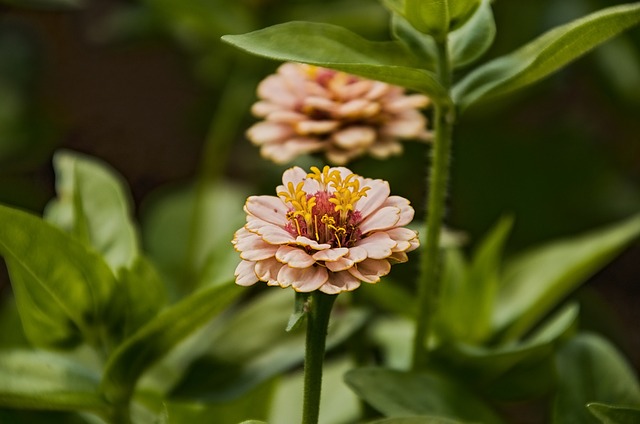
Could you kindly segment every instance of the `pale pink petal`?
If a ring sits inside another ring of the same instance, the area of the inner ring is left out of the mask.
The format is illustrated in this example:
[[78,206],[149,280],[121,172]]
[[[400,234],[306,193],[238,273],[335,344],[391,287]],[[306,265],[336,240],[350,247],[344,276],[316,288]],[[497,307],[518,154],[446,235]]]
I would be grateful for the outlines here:
[[278,245],[273,245],[264,241],[257,235],[253,239],[242,239],[236,244],[236,248],[240,253],[240,257],[245,260],[252,261],[258,261],[273,257],[278,249]]
[[408,109],[422,108],[428,106],[431,100],[426,96],[419,94],[415,94],[413,95],[403,96],[392,100],[385,103],[384,106],[385,110],[392,112],[397,112]]
[[278,281],[283,287],[291,285],[296,291],[303,292],[310,292],[316,290],[326,282],[328,278],[328,273],[326,269],[320,266],[310,267],[302,269],[289,267],[285,265],[280,270],[278,274]]
[[380,112],[380,104],[376,102],[372,102],[368,100],[360,98],[349,101],[337,108],[337,114],[343,118],[368,118]]
[[395,156],[399,155],[403,152],[403,148],[402,144],[397,141],[392,139],[393,140],[386,140],[377,142],[369,148],[369,153],[374,157],[378,159],[385,159],[391,156]]
[[259,280],[269,283],[277,282],[277,276],[279,271],[283,264],[279,262],[274,258],[268,258],[270,259],[263,260],[256,262],[254,271],[257,276]]
[[282,180],[283,185],[278,187],[278,191],[286,191],[286,189],[281,187],[288,187],[288,184],[291,183],[293,184],[294,188],[301,182],[306,179],[307,172],[300,167],[294,166],[284,171],[283,175]]
[[397,242],[396,247],[392,249],[394,252],[405,251],[412,247],[411,241],[416,240],[418,236],[416,232],[410,229],[402,227],[399,227],[391,229],[385,231],[391,238]]
[[368,91],[372,88],[373,81],[369,80],[360,80],[346,85],[335,91],[337,95],[341,100],[348,100],[361,97]]
[[263,195],[259,196],[250,196],[245,203],[245,211],[250,214],[264,221],[280,226],[284,226],[287,224],[287,220],[286,216],[288,209],[281,199],[274,196]]
[[315,260],[310,255],[300,248],[283,245],[277,249],[275,256],[277,260],[293,268],[305,268],[309,267],[315,263]]
[[236,284],[243,286],[250,286],[254,284],[259,280],[254,271],[255,262],[248,261],[242,260],[238,265],[235,270]]
[[324,261],[331,262],[336,261],[344,256],[349,252],[349,248],[333,248],[319,251],[313,254],[313,258],[317,261]]
[[360,286],[360,282],[358,279],[348,272],[338,272],[336,273],[330,273],[328,281],[320,287],[320,291],[321,291],[327,294],[337,294],[346,291],[350,291],[354,290]]
[[410,202],[406,199],[402,197],[398,196],[391,196],[384,201],[383,207],[390,206],[394,206],[400,209],[400,218],[396,224],[396,226],[402,226],[406,225],[412,221],[415,213],[414,209],[410,206]]
[[393,252],[393,254],[388,258],[387,259],[392,263],[403,263],[408,261],[408,257],[406,253],[404,252]]
[[409,241],[411,246],[404,252],[409,252],[414,250],[418,248],[420,245],[420,243],[418,237],[417,237]]
[[354,247],[349,248],[349,252],[346,256],[346,258],[354,262],[355,263],[360,262],[366,259],[367,257],[367,253],[366,249],[356,246],[352,246]]
[[[329,261],[324,264],[328,270],[335,272],[346,270],[354,265],[354,261],[348,258],[343,257],[335,261]],[[366,256],[361,259],[363,260],[366,259]]]
[[379,98],[388,93],[391,87],[390,85],[379,81],[374,81],[371,88],[364,97],[371,100]]
[[357,151],[352,150],[348,151],[339,149],[328,149],[325,154],[328,161],[329,162],[336,165],[343,165],[348,163],[352,159],[363,154],[364,152],[364,148]]
[[251,111],[254,116],[261,117],[265,117],[270,114],[279,111],[284,110],[284,105],[277,104],[267,101],[259,101],[251,106]]
[[339,104],[327,98],[323,97],[318,97],[313,96],[307,97],[303,100],[303,105],[302,110],[307,113],[311,113],[315,110],[325,112],[332,116],[334,115],[337,109]]
[[391,120],[381,128],[381,133],[392,137],[407,138],[414,138],[423,131],[426,125],[426,119],[421,115],[417,115],[410,118]]
[[380,207],[389,196],[390,192],[389,184],[385,181],[381,180],[364,179],[360,186],[369,186],[371,188],[366,192],[366,196],[360,199],[357,203],[356,209],[360,212],[363,219],[367,218],[370,214]]
[[332,139],[336,145],[344,149],[351,149],[361,147],[366,147],[372,144],[376,138],[376,132],[373,128],[365,126],[352,126],[335,133]]
[[266,117],[269,122],[284,124],[291,128],[294,128],[293,125],[302,120],[306,119],[306,115],[294,111],[286,110],[282,110],[278,111],[275,111],[271,113]]
[[298,100],[296,95],[291,92],[286,82],[286,80],[279,75],[270,75],[259,84],[257,90],[258,97],[289,108],[294,108]]
[[284,140],[293,135],[294,135],[294,130],[289,124],[285,124],[266,121],[261,121],[250,127],[246,132],[247,138],[257,145],[267,145],[274,142]]
[[366,250],[368,258],[377,259],[384,259],[392,254],[392,249],[398,244],[393,240],[384,232],[377,232],[358,241],[355,245]]
[[380,260],[372,259],[367,259],[348,269],[348,272],[361,281],[369,283],[375,283],[379,281],[381,276],[388,274],[390,270],[390,265],[389,261],[384,259]]
[[400,219],[401,210],[394,206],[387,206],[379,209],[374,212],[366,218],[360,223],[359,228],[363,234],[374,231],[381,230],[385,230],[394,227]]
[[301,135],[316,134],[323,134],[334,131],[340,125],[340,121],[330,120],[302,120],[295,123],[294,127],[296,132]]
[[251,215],[247,215],[247,223],[245,226],[248,230],[259,235],[266,242],[274,244],[282,244],[294,242],[295,238],[283,228],[273,224],[269,223]]
[[332,248],[331,247],[331,245],[325,243],[321,244],[316,241],[303,236],[298,236],[295,240],[296,244],[297,244],[304,247],[309,247],[315,250],[319,250],[319,251]]

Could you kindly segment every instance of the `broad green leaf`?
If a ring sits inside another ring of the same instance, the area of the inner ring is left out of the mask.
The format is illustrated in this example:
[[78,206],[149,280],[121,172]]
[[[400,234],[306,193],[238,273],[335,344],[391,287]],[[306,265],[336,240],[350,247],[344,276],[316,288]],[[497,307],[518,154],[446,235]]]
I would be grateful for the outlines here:
[[404,4],[405,4],[404,0],[381,0],[381,3],[390,11],[396,13],[394,14],[402,15],[404,12]]
[[465,424],[465,422],[440,417],[428,416],[416,416],[412,417],[405,417],[389,418],[378,420],[368,422],[368,424]]
[[386,416],[397,417],[416,415],[434,415],[463,421],[480,422],[488,424],[501,422],[500,418],[484,403],[472,393],[458,383],[444,376],[432,372],[412,373],[374,367],[351,370],[345,376],[345,381],[361,398]]
[[202,212],[194,223],[196,199],[196,190],[192,187],[185,187],[157,192],[146,202],[143,217],[143,237],[145,249],[164,277],[168,279],[172,287],[183,287],[204,286],[228,281],[232,278],[239,259],[231,243],[234,232],[243,226],[246,218],[242,210],[249,192],[246,187],[226,181],[221,184],[204,187]]
[[410,368],[412,359],[411,357],[415,323],[413,319],[396,317],[379,317],[372,323],[368,332],[372,340],[378,347],[381,351],[384,366],[395,369],[406,369]]
[[[238,313],[221,319],[215,331],[208,334],[211,345],[206,355],[193,362],[172,392],[172,396],[179,398],[197,399],[203,401],[218,401],[236,397],[259,384],[302,363],[304,357],[305,329],[301,328],[290,332],[284,331],[287,323],[294,300],[292,291],[287,290],[271,290],[244,306]],[[327,338],[327,350],[342,342],[365,323],[368,315],[360,309],[351,308],[347,310],[334,308]]]
[[117,314],[114,314],[112,326],[120,341],[126,338],[151,319],[158,314],[167,301],[165,287],[155,267],[143,256],[138,256],[135,262],[128,268],[122,268],[118,280],[118,292],[115,298]]
[[103,162],[85,155],[69,151],[61,151],[56,153],[53,160],[56,173],[56,186],[58,198],[51,202],[45,213],[46,219],[74,234],[81,240],[87,242],[100,252],[116,274],[121,268],[132,266],[139,252],[139,244],[137,231],[132,219],[131,197],[125,180],[114,170]]
[[375,42],[367,40],[350,31],[338,26],[309,22],[289,22],[241,35],[225,35],[222,40],[250,53],[276,60],[300,62],[334,69],[385,82],[402,86],[428,94],[434,99],[447,100],[448,96],[432,72],[419,68],[419,62],[398,42]]
[[444,344],[437,349],[434,355],[438,358],[441,365],[452,373],[482,388],[483,393],[503,399],[521,399],[541,394],[551,386],[554,375],[552,362],[555,346],[572,332],[576,324],[578,312],[577,304],[569,304],[547,320],[528,338],[518,342],[495,346],[472,345],[461,342]]
[[24,347],[29,345],[23,330],[17,305],[14,297],[10,295],[3,295],[0,301],[0,349]]
[[449,0],[404,0],[403,16],[410,22],[412,26],[421,32],[434,36],[437,40],[445,38],[449,29],[450,14],[449,5]]
[[632,3],[604,9],[553,29],[510,54],[495,59],[474,70],[459,82],[453,89],[453,97],[456,104],[462,109],[487,98],[508,93],[533,83],[553,73],[607,40],[634,26],[640,22],[640,3]]
[[111,307],[111,298],[115,285],[114,277],[109,268],[99,255],[89,250],[77,240],[34,215],[0,205],[0,253],[6,261],[24,330],[28,338],[34,345],[48,347],[70,347],[84,340],[95,346],[99,346],[98,335]]
[[473,16],[475,12],[483,0],[448,0],[449,14],[449,31],[454,31],[467,23],[469,19]]
[[0,352],[0,406],[24,409],[55,410],[88,410],[98,412],[104,412],[108,407],[99,394],[99,375],[67,357],[51,352],[27,350],[5,350]]
[[592,415],[599,419],[602,424],[636,424],[640,422],[640,404],[633,407],[629,406],[607,404],[594,402],[587,404],[587,408]]
[[496,28],[491,5],[491,0],[482,0],[480,5],[471,18],[461,27],[449,34],[449,44],[451,61],[454,67],[461,67],[472,63],[481,57],[492,45],[496,34]]
[[598,423],[597,419],[592,416],[586,406],[593,402],[621,405],[629,405],[640,406],[640,385],[631,366],[621,354],[606,340],[596,335],[590,334],[581,334],[570,340],[558,351],[556,362],[558,378],[558,386],[553,411],[553,424],[561,424],[573,422],[588,423]]
[[130,397],[139,378],[150,366],[163,357],[174,347],[192,333],[219,314],[235,300],[242,292],[238,287],[232,284],[225,284],[201,290],[187,297],[178,303],[165,310],[142,327],[121,345],[117,349],[110,357],[106,365],[102,383],[102,389],[108,399],[117,403],[125,401]]
[[640,236],[640,215],[636,215],[619,223],[575,237],[553,242],[525,253],[507,263],[503,275],[503,281],[498,294],[498,300],[493,318],[494,331],[501,334],[505,340],[516,339],[529,330],[560,301],[618,254],[631,242]]
[[436,68],[438,54],[436,44],[432,37],[422,33],[417,30],[404,18],[400,14],[394,13],[391,18],[391,29],[393,37],[400,42],[406,45],[407,49],[417,56],[421,61],[423,68],[434,71]]

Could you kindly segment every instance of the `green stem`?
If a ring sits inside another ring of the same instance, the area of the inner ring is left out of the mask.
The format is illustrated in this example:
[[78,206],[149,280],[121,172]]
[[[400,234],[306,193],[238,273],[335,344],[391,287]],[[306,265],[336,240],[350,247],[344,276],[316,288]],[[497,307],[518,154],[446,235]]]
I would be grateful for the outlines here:
[[302,424],[317,424],[319,416],[321,388],[322,384],[322,373],[325,350],[326,338],[331,310],[336,297],[336,295],[328,295],[316,290],[311,295],[310,309],[307,316],[307,322],[306,345],[304,369],[304,392]]
[[[418,281],[418,309],[413,348],[412,369],[417,370],[424,366],[428,358],[428,343],[432,329],[432,323],[436,308],[440,282],[440,237],[444,213],[449,175],[453,123],[455,119],[454,107],[450,102],[434,102],[434,136],[433,145],[430,151],[430,170],[428,180],[428,200],[425,221],[427,225],[425,246],[422,252],[420,266],[420,277]],[[448,48],[446,39],[438,43],[439,61],[438,74],[441,84],[449,91],[451,84],[451,68],[448,53]]]

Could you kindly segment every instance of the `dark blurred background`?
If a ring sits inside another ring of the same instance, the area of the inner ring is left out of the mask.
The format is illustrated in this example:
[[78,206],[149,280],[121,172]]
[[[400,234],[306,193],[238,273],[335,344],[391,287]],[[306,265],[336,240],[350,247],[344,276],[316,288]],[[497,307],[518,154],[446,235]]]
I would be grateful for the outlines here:
[[[54,176],[50,160],[55,149],[68,148],[93,155],[112,165],[129,181],[139,216],[143,216],[147,200],[164,187],[192,181],[203,171],[247,184],[256,192],[271,193],[284,168],[264,162],[242,134],[253,121],[248,109],[258,80],[274,70],[278,63],[248,56],[219,42],[221,34],[241,33],[293,19],[339,23],[371,39],[388,39],[387,12],[374,0],[85,0],[0,0],[0,202],[39,212],[54,194]],[[613,40],[552,77],[506,99],[478,106],[465,113],[456,129],[448,223],[452,228],[468,233],[471,246],[504,214],[513,214],[517,221],[507,250],[510,254],[545,240],[570,235],[618,220],[640,211],[640,29],[635,29]],[[640,247],[636,244],[595,277],[578,293],[584,304],[583,325],[607,331],[640,370],[640,311]],[[577,0],[521,2],[499,0],[493,3],[498,31],[496,41],[486,58],[505,54],[549,28],[598,9],[622,2],[599,0]],[[404,156],[383,162],[364,158],[353,164],[353,171],[390,180],[395,193],[410,198],[421,216],[424,191],[426,146],[408,143]],[[0,278],[0,297],[10,289],[5,275]]]

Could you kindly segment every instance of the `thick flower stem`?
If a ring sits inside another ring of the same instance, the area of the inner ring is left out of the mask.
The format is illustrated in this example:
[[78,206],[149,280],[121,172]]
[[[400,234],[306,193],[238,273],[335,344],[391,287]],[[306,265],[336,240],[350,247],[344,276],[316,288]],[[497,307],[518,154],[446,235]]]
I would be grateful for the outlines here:
[[336,297],[336,295],[328,295],[316,290],[310,297],[310,307],[307,317],[306,347],[304,369],[304,395],[302,424],[318,424],[322,380],[323,364],[327,332],[331,310]]
[[[427,361],[428,353],[427,345],[432,329],[432,323],[436,308],[440,282],[440,236],[445,208],[445,204],[448,184],[452,138],[452,129],[455,118],[455,110],[453,105],[446,101],[434,102],[434,137],[433,144],[430,154],[430,170],[428,180],[428,199],[425,221],[427,225],[425,245],[421,255],[420,270],[420,277],[418,281],[418,309],[413,346],[412,368],[416,370],[422,368]],[[439,57],[439,63],[438,74],[441,84],[449,91],[451,83],[451,71],[446,40],[438,43]]]

